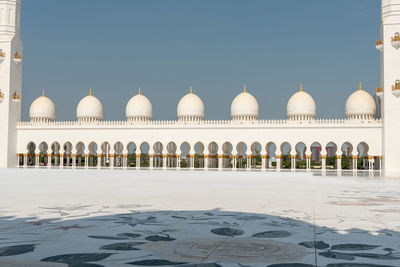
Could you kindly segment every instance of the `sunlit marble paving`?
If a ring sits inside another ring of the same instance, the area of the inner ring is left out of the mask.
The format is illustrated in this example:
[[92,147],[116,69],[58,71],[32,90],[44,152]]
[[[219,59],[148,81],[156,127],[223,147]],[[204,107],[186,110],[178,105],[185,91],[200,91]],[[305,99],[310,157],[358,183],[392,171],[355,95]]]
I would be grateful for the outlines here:
[[338,266],[342,267],[363,266],[400,266],[400,179],[386,179],[374,174],[358,177],[343,176],[337,177],[334,173],[327,176],[317,173],[206,172],[186,171],[144,171],[67,170],[20,169],[16,170],[0,170],[0,266],[176,266],[192,267],[231,266],[243,267],[252,266]]

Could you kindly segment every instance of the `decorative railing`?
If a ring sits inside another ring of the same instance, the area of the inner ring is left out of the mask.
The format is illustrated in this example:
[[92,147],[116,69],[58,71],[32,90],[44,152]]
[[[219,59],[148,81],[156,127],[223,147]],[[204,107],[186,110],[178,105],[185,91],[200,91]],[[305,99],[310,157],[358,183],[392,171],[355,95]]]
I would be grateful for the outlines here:
[[231,128],[240,127],[249,128],[278,127],[315,127],[324,126],[328,127],[333,126],[343,127],[350,126],[361,126],[359,125],[368,126],[375,126],[380,125],[381,121],[380,119],[357,120],[341,119],[321,119],[306,121],[296,121],[284,119],[279,120],[269,120],[243,121],[241,122],[229,120],[207,120],[194,123],[184,123],[179,121],[167,120],[140,122],[114,121],[102,121],[86,123],[85,122],[69,121],[39,122],[18,122],[18,126],[25,127],[42,128],[40,127],[59,128],[69,127],[76,128],[110,128],[114,127],[119,128],[147,128],[158,127],[162,128],[165,127],[188,128],[206,128],[210,126],[217,126]]
[[376,90],[377,93],[381,93],[385,90],[381,87],[377,87]]
[[380,40],[376,41],[376,46],[384,45],[383,44],[383,40]]

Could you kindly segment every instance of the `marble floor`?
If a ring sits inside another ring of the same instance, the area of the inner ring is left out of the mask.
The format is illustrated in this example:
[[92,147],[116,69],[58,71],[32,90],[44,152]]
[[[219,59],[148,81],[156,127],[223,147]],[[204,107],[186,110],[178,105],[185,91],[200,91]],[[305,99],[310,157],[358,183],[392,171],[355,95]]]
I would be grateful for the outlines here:
[[333,174],[325,176],[320,173],[294,173],[159,171],[9,169],[0,171],[0,266],[26,267],[47,266],[93,267],[106,266],[159,266],[206,267],[219,266],[246,267],[325,266],[329,267],[378,266],[400,266],[400,179],[390,179],[368,174],[358,177]]

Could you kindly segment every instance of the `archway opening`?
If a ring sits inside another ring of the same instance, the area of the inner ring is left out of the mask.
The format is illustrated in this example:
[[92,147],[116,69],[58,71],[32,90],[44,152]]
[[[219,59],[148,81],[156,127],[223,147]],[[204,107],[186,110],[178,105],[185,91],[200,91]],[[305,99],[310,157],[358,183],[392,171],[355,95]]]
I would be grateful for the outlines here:
[[317,169],[321,169],[322,163],[322,147],[318,142],[314,142],[310,147],[311,153],[311,168]]
[[237,160],[236,167],[240,169],[242,168],[246,168],[247,166],[247,156],[246,152],[247,150],[247,146],[244,142],[240,142],[236,147],[237,153]]
[[292,148],[290,144],[287,142],[285,142],[281,144],[281,168],[286,169],[290,169],[291,167],[291,152]]
[[352,155],[353,147],[351,143],[348,142],[344,142],[341,147],[342,155],[342,159],[341,163],[342,165],[342,169],[352,169],[353,164],[352,161]]
[[169,142],[167,145],[167,159],[166,166],[169,168],[173,168],[177,167],[177,157],[176,153],[177,149],[177,145],[173,142]]
[[362,170],[368,170],[369,168],[369,162],[368,155],[369,157],[368,151],[369,153],[369,147],[367,143],[363,142],[362,142],[358,144],[357,148],[358,154],[357,165],[357,169]]
[[231,143],[230,142],[226,142],[222,145],[223,157],[222,164],[222,168],[231,168],[233,167],[232,162],[232,153],[233,147]]
[[150,145],[146,142],[143,142],[140,146],[140,167],[149,167],[150,163],[149,156]]
[[29,142],[27,146],[27,165],[30,166],[35,166],[36,162],[36,158],[35,154],[36,146],[34,142]]
[[261,153],[262,147],[260,143],[258,142],[254,142],[251,146],[251,155],[250,162],[251,168],[256,169],[261,169],[262,162]]
[[204,168],[205,166],[205,156],[209,156],[208,155],[204,155],[204,151],[205,147],[203,143],[201,142],[197,142],[194,147],[195,154],[194,163],[194,167],[197,168]]
[[306,146],[303,142],[299,142],[295,147],[296,153],[296,168],[299,169],[306,169],[307,165],[306,160],[307,162],[306,155],[306,151],[307,147]]
[[88,166],[95,167],[93,166],[97,166],[98,160],[97,153],[98,147],[96,143],[95,142],[91,142],[88,147],[89,149],[88,162]]
[[41,144],[40,142],[39,149],[40,153],[39,154],[39,165],[42,166],[47,166],[47,165],[49,161],[48,152],[48,146],[46,142],[42,142]]
[[181,153],[181,160],[180,164],[181,168],[188,168],[191,166],[190,163],[191,162],[190,157],[190,146],[188,142],[183,142],[180,147]]
[[134,142],[130,142],[127,146],[128,157],[127,160],[127,166],[130,167],[136,167],[136,153],[137,147],[135,143]]
[[329,142],[326,146],[326,168],[329,169],[336,169],[337,167],[337,154],[336,156],[337,150],[337,145],[333,142]]

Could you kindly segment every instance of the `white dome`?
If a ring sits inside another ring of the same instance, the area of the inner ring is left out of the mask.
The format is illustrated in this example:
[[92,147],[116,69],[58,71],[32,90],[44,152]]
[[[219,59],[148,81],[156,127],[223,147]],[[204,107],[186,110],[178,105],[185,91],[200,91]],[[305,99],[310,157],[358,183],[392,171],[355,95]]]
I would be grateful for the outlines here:
[[255,97],[246,91],[246,86],[244,86],[244,91],[234,98],[234,99],[231,105],[231,116],[233,120],[255,120],[258,118],[259,114],[259,108],[258,103]]
[[36,122],[40,121],[43,122],[54,121],[56,118],[56,111],[54,103],[47,97],[45,96],[43,91],[43,95],[34,100],[30,107],[29,114],[31,121],[36,121]]
[[184,96],[179,102],[177,108],[177,115],[179,120],[186,121],[194,121],[203,120],[204,118],[204,105],[200,97],[192,93],[192,89],[190,89],[190,93]]
[[139,93],[131,98],[128,103],[126,107],[126,117],[129,121],[144,120],[151,120],[152,118],[152,105],[149,99],[145,96],[141,94],[140,90],[139,88]]
[[93,96],[90,91],[90,94],[82,99],[79,103],[77,107],[77,115],[78,121],[99,121],[103,119],[103,108],[102,104],[99,100],[99,99],[94,96]]
[[346,116],[350,119],[371,119],[375,116],[376,110],[376,104],[372,96],[367,92],[362,89],[360,83],[360,88],[356,91],[350,95],[346,102],[345,106]]
[[313,119],[316,115],[316,105],[312,97],[308,93],[303,91],[301,85],[300,91],[296,92],[289,100],[287,106],[287,115],[289,119],[294,120],[308,120]]

